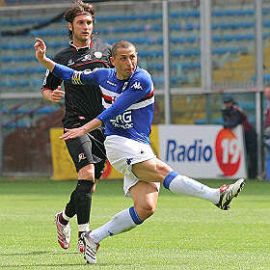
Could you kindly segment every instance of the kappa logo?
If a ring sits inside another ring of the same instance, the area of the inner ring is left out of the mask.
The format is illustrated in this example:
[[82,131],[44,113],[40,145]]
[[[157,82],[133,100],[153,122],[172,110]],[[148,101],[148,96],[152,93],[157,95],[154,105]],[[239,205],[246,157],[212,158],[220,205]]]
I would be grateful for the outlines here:
[[84,153],[80,153],[78,156],[79,161],[77,162],[80,162],[85,159],[86,159],[86,157]]
[[130,87],[138,90],[143,90],[142,86],[141,86],[140,82],[137,81]]
[[114,235],[112,232],[108,231],[109,235],[112,236]]
[[127,165],[130,165],[132,162],[133,158],[128,158],[126,161]]
[[116,84],[108,80],[107,79],[107,83],[115,87],[116,87]]
[[71,66],[75,64],[75,63],[71,58],[68,62],[67,66]]

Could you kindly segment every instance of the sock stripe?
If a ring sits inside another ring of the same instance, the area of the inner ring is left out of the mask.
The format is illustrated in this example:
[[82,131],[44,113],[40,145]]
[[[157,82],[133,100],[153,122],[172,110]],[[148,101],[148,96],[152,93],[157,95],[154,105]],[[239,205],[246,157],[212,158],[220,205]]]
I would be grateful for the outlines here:
[[143,222],[138,215],[134,207],[130,207],[129,209],[129,213],[131,217],[135,224],[139,225],[140,224]]
[[169,189],[169,187],[172,181],[178,174],[176,172],[172,171],[165,177],[165,178],[163,182],[163,186],[167,189]]

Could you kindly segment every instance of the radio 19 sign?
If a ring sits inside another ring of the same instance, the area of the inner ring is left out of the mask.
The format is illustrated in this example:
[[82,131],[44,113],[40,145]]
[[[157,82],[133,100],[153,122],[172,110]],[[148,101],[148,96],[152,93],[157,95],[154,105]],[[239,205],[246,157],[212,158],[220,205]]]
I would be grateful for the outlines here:
[[236,136],[231,129],[221,129],[216,138],[215,147],[215,151],[216,157],[218,164],[224,175],[225,176],[232,176],[237,172],[239,168],[241,163],[241,159],[242,155],[241,154],[242,150]]

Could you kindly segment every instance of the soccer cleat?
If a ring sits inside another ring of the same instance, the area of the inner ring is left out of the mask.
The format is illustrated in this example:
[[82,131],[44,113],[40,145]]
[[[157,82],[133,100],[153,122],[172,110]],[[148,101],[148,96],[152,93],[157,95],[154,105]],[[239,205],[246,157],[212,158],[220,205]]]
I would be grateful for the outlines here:
[[218,204],[216,204],[216,206],[223,210],[229,210],[232,199],[238,196],[238,195],[242,190],[245,184],[245,179],[241,178],[238,180],[233,184],[228,185],[224,185],[220,187],[220,199]]
[[86,253],[85,252],[85,246],[86,246],[84,238],[85,234],[85,233],[86,232],[82,233],[78,239],[77,246],[78,251],[82,254]]
[[59,245],[64,249],[68,249],[70,247],[71,233],[71,228],[69,223],[66,225],[61,224],[59,218],[62,213],[60,212],[55,215],[55,222],[57,230],[58,240]]
[[84,257],[87,262],[87,263],[92,264],[96,264],[96,254],[99,247],[99,244],[94,242],[92,238],[89,236],[90,232],[89,232],[84,235],[85,246],[85,250]]

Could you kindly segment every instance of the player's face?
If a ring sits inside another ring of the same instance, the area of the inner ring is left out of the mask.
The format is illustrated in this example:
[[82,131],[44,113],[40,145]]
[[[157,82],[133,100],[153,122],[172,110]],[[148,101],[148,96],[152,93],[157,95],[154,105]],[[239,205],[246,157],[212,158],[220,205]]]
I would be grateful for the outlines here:
[[120,79],[128,79],[132,74],[135,70],[137,66],[137,54],[136,49],[132,46],[128,48],[119,48],[116,55],[112,57],[112,64],[115,66],[117,74],[117,78]]
[[85,45],[89,43],[91,39],[91,37],[93,30],[93,20],[91,15],[80,15],[75,17],[72,23],[69,23],[69,28],[72,32],[72,36],[73,42],[76,46],[76,42],[79,45]]
[[225,108],[231,108],[233,106],[233,102],[225,102],[224,104]]

